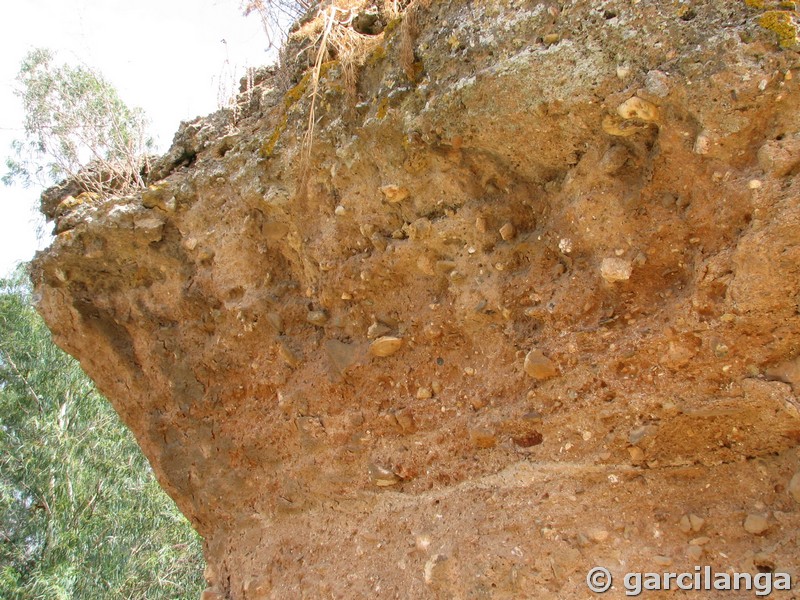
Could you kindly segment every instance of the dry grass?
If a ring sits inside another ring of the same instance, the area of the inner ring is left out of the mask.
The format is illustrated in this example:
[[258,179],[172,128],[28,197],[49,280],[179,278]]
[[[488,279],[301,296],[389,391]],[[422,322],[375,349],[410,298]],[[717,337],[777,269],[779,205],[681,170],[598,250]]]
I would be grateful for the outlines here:
[[419,75],[418,65],[415,54],[416,39],[419,34],[418,18],[421,11],[429,7],[433,0],[412,0],[405,10],[401,28],[400,51],[400,63],[402,68],[408,79],[412,82],[416,82]]
[[358,73],[367,54],[382,38],[375,36],[369,36],[358,33],[351,26],[359,3],[350,2],[348,8],[332,4],[322,12],[316,22],[317,34],[312,43],[316,50],[310,85],[311,102],[306,130],[303,140],[301,170],[304,180],[310,161],[316,124],[316,110],[320,81],[324,64],[331,60],[336,60],[340,66],[344,88],[350,102],[354,103],[357,96]]
[[241,9],[245,16],[255,13],[259,15],[266,34],[270,47],[280,47],[285,40],[285,33],[292,22],[300,18],[319,2],[314,0],[242,0]]
[[[358,76],[369,53],[384,40],[382,35],[368,35],[355,30],[352,20],[370,4],[362,0],[249,0],[241,3],[245,14],[258,12],[271,43],[276,45],[279,37],[275,32],[287,30],[289,20],[295,20],[305,16],[298,30],[291,37],[295,39],[305,39],[309,41],[297,52],[297,46],[290,43],[281,44],[281,65],[295,65],[298,59],[288,54],[292,47],[298,58],[305,55],[313,57],[307,94],[310,98],[307,122],[301,146],[300,169],[302,182],[307,180],[318,119],[317,115],[321,81],[328,66],[335,61],[341,72],[341,82],[350,103],[354,105],[357,98]],[[418,34],[418,15],[431,4],[432,0],[383,0],[381,10],[384,20],[389,21],[402,17],[400,52],[401,65],[409,80],[416,81],[420,69],[414,53],[414,48]],[[278,78],[286,80],[281,87],[289,90],[289,78],[284,67],[278,69]],[[310,10],[317,6],[316,14]]]

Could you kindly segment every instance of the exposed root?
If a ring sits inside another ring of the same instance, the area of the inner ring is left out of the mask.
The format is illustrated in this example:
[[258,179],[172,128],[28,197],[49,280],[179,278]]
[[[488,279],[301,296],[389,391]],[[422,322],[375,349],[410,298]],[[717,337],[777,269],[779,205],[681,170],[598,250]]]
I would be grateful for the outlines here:
[[323,74],[323,67],[331,60],[337,60],[341,69],[343,86],[350,102],[354,104],[357,94],[358,74],[365,58],[371,49],[381,38],[360,34],[350,26],[355,15],[354,9],[344,9],[332,4],[322,15],[322,28],[313,45],[317,48],[309,87],[311,100],[306,130],[303,139],[301,161],[301,180],[305,179],[310,161],[317,118],[316,111],[320,80]]

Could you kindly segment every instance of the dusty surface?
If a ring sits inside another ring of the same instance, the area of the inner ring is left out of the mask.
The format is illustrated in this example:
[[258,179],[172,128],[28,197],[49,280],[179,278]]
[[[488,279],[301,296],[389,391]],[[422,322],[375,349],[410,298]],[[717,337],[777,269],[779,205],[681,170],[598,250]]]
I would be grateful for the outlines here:
[[627,571],[691,570],[709,564],[718,572],[788,572],[800,587],[800,452],[800,178],[800,59],[785,30],[770,30],[757,3],[442,2],[417,8],[416,64],[401,65],[402,24],[396,20],[370,42],[354,98],[347,95],[339,62],[325,63],[315,110],[316,127],[307,180],[301,178],[303,136],[310,106],[309,78],[298,69],[286,94],[268,77],[243,99],[241,113],[222,113],[184,126],[143,194],[97,202],[70,201],[51,213],[61,234],[35,264],[40,307],[59,344],[76,356],[131,427],[164,486],[207,541],[209,598],[589,598],[585,576],[591,566],[606,565],[619,579],[609,597],[625,597],[620,577]]

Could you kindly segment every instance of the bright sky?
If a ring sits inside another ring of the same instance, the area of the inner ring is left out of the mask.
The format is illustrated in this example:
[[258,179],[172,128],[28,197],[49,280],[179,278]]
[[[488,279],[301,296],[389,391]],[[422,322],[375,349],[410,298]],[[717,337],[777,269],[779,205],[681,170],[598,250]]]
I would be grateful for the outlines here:
[[[57,62],[81,63],[98,70],[115,86],[126,104],[143,108],[151,121],[159,152],[167,151],[180,121],[211,113],[218,108],[220,92],[238,88],[238,79],[247,67],[274,62],[267,50],[267,38],[256,15],[241,16],[240,0],[30,0],[22,2],[6,2],[0,21],[0,174],[5,173],[5,158],[11,153],[10,142],[21,137],[22,114],[19,101],[14,95],[16,73],[23,56],[34,47],[45,47],[55,51]],[[5,276],[18,262],[29,260],[36,249],[48,245],[49,239],[37,240],[37,206],[40,189],[8,187],[0,185],[0,276]]]

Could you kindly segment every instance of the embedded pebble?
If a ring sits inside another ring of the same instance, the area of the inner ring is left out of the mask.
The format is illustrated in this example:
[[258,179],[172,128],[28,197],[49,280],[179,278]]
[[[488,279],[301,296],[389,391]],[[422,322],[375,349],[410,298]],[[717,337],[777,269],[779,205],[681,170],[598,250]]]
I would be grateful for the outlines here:
[[388,245],[385,237],[381,233],[377,232],[371,235],[369,239],[374,248],[378,251],[381,252],[385,251]]
[[306,320],[310,323],[316,326],[322,326],[326,324],[328,320],[328,316],[326,312],[322,310],[316,311],[310,311],[307,315]]
[[537,349],[533,349],[525,356],[524,367],[526,374],[538,380],[545,380],[554,377],[558,375],[558,371],[553,361],[546,357],[542,351]]
[[[603,173],[611,175],[620,171],[628,161],[630,157],[628,149],[622,145],[618,144],[614,144],[607,149],[598,164],[598,169]],[[561,247],[561,242],[558,246]]]
[[374,485],[381,487],[388,487],[397,484],[400,480],[398,476],[392,470],[372,462],[369,466],[369,471],[370,477]]
[[413,415],[410,411],[406,409],[395,413],[395,418],[400,429],[405,433],[412,433],[416,431],[416,424]]
[[693,148],[693,152],[699,155],[704,155],[708,154],[711,148],[711,138],[707,132],[703,131],[696,137],[695,142]]
[[779,140],[771,140],[766,142],[758,151],[757,156],[759,165],[765,172],[778,177],[784,177],[791,174],[800,164],[800,135],[796,135],[789,137],[784,137]]
[[606,115],[602,120],[601,124],[604,131],[610,135],[621,137],[630,137],[641,131],[647,129],[647,125],[637,125],[634,123],[625,120],[616,115]]
[[330,361],[332,365],[339,373],[343,374],[357,361],[357,348],[355,345],[342,342],[338,340],[333,339],[325,342],[324,347]]
[[662,555],[655,555],[653,558],[654,563],[660,566],[670,566],[673,562],[671,557],[666,556]]
[[641,440],[650,435],[656,431],[654,427],[650,425],[644,425],[637,427],[633,428],[629,433],[628,440],[629,444],[633,446],[637,445]]
[[277,350],[280,357],[288,366],[295,368],[300,365],[300,359],[284,340],[279,340],[277,343]]
[[636,446],[632,446],[628,448],[629,455],[632,461],[637,462],[644,460],[645,455],[643,450]]
[[637,119],[650,122],[658,119],[658,110],[657,106],[650,102],[642,99],[637,96],[634,96],[619,105],[617,112],[623,119]]
[[669,91],[668,80],[667,75],[662,71],[656,70],[652,70],[647,73],[645,84],[647,92],[657,97],[664,97],[668,95]]
[[679,524],[680,529],[685,533],[696,532],[701,531],[705,523],[705,519],[695,514],[691,513],[692,514],[686,514],[681,517]]
[[555,44],[559,42],[561,38],[560,39],[560,34],[555,33],[551,33],[543,36],[543,42],[546,46],[550,46]]
[[796,502],[800,503],[800,471],[798,471],[791,479],[788,487],[788,491],[791,496]]
[[702,557],[704,552],[701,546],[694,545],[689,547],[687,550],[687,555],[691,560],[696,561]]
[[380,187],[380,190],[388,202],[393,203],[398,203],[405,199],[409,196],[409,191],[407,188],[395,185],[388,185]]
[[768,379],[781,381],[790,384],[794,389],[796,394],[800,394],[800,355],[790,360],[782,362],[772,367],[767,368],[764,373]]
[[485,428],[469,429],[469,436],[471,444],[475,447],[481,449],[486,449],[494,447],[497,441],[493,432]]
[[541,423],[543,420],[543,416],[541,412],[535,411],[529,411],[522,416],[522,419],[530,423]]
[[487,221],[485,217],[481,216],[477,216],[475,223],[476,230],[480,233],[486,233],[488,229]]
[[419,387],[416,393],[416,399],[429,399],[432,397],[432,393],[430,389],[425,387]]
[[374,321],[369,327],[367,331],[367,335],[368,339],[374,339],[378,338],[387,334],[391,331],[390,327],[378,321]]
[[591,528],[585,532],[585,536],[589,539],[595,542],[602,542],[608,539],[609,535],[609,531],[599,528]]
[[543,435],[537,431],[532,431],[523,435],[516,436],[512,438],[514,444],[522,448],[529,448],[540,445],[543,441]]
[[513,240],[516,235],[516,230],[513,224],[509,222],[507,222],[500,228],[499,232],[501,236],[504,241],[508,241]]
[[764,534],[769,528],[769,522],[765,516],[758,514],[748,514],[743,524],[744,529],[749,533],[756,535]]
[[378,357],[387,357],[397,352],[403,346],[403,339],[391,336],[382,336],[371,343],[369,351],[372,355]]
[[632,270],[632,265],[630,261],[624,259],[611,257],[613,258],[606,258],[602,261],[601,268],[601,275],[604,280],[610,283],[630,280]]
[[427,275],[432,276],[436,274],[436,262],[429,256],[424,254],[419,256],[416,262],[416,266],[423,274]]
[[280,314],[276,312],[268,312],[266,316],[267,323],[271,326],[275,333],[281,334],[283,330],[283,322],[282,318]]
[[689,519],[691,524],[691,530],[695,532],[701,531],[705,523],[705,519],[693,513],[689,515]]

